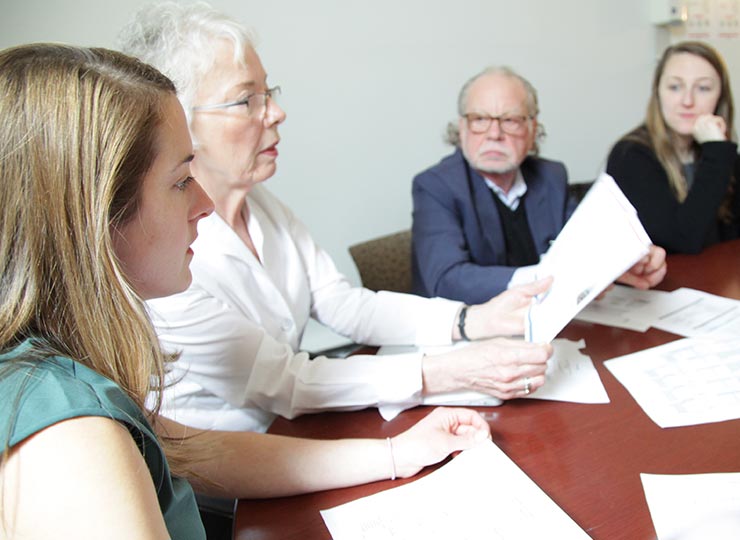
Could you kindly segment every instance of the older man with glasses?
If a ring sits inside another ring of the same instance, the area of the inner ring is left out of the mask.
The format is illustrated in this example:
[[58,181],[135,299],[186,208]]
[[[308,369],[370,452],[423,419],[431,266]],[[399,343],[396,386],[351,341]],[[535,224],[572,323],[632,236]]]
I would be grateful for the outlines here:
[[[461,89],[458,100],[459,120],[448,125],[447,141],[457,148],[440,162],[416,176],[413,183],[413,266],[414,292],[426,296],[441,296],[473,304],[501,293],[511,284],[525,282],[533,275],[532,268],[556,237],[575,208],[575,202],[569,197],[566,167],[563,163],[538,157],[538,142],[545,135],[538,118],[537,90],[524,78],[507,67],[490,67],[468,80]],[[653,248],[648,259],[623,276],[619,280],[645,289],[657,284],[665,274],[665,253],[659,248]]]

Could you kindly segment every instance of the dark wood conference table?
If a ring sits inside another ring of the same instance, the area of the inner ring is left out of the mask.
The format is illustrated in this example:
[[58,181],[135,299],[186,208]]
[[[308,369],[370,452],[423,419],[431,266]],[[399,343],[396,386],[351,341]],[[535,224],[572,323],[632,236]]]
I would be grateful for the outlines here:
[[[558,337],[574,340],[585,339],[585,353],[591,357],[611,400],[609,404],[590,405],[531,399],[512,400],[499,407],[479,408],[489,414],[493,441],[581,527],[594,539],[650,540],[656,537],[640,480],[639,473],[680,474],[740,471],[740,420],[674,428],[662,429],[652,422],[625,389],[602,364],[605,360],[672,341],[681,337],[652,328],[642,333],[573,320]],[[306,539],[331,539],[319,511],[417,479],[436,468],[429,467],[412,479],[389,481],[292,497],[258,500],[239,500],[236,511],[234,537],[238,540]],[[699,255],[674,255],[668,257],[668,275],[659,288],[668,291],[681,287],[689,287],[740,300],[740,240],[711,247]],[[270,433],[312,438],[385,437],[400,433],[430,411],[428,407],[418,407],[403,413],[391,422],[384,422],[375,409],[346,413],[326,413],[304,416],[292,421],[279,419],[270,427]],[[491,485],[491,489],[505,490],[506,486]],[[491,508],[491,520],[495,519],[497,509]]]

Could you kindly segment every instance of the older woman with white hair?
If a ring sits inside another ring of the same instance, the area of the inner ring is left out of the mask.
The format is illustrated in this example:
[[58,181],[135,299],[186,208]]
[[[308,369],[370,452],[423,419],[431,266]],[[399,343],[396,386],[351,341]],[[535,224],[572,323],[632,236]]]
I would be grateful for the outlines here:
[[[549,288],[549,279],[512,290],[481,305],[467,306],[441,298],[431,299],[353,287],[293,213],[261,184],[275,173],[279,139],[278,128],[286,116],[276,99],[281,88],[268,85],[267,74],[244,27],[202,3],[187,5],[164,3],[143,8],[121,34],[122,49],[157,67],[175,81],[195,145],[192,172],[214,202],[216,212],[200,221],[192,266],[193,283],[185,293],[147,303],[164,347],[182,353],[171,372],[163,413],[194,427],[264,431],[277,414],[290,418],[303,413],[396,404],[406,408],[420,403],[425,395],[462,390],[477,390],[502,399],[521,397],[542,386],[552,346],[492,337],[522,334],[524,311],[533,297]],[[377,345],[410,344],[443,345],[459,340],[475,340],[469,346],[433,357],[415,353],[386,356],[356,355],[347,359],[313,358],[298,349],[309,316],[358,343]]]

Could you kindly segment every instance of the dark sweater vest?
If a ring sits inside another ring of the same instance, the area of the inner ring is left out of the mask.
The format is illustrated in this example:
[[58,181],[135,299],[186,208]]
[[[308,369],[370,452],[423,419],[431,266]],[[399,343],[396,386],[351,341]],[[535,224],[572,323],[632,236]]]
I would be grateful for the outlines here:
[[539,255],[536,250],[528,223],[524,200],[525,196],[520,199],[517,209],[513,211],[501,201],[495,193],[490,191],[499,212],[506,248],[506,265],[512,267],[518,267],[531,265],[539,263]]

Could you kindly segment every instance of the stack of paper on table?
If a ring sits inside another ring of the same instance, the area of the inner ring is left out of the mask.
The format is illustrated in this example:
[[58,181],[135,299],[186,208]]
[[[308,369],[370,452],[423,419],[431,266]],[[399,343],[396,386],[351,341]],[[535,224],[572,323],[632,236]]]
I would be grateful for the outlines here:
[[652,326],[659,329],[689,337],[708,335],[733,337],[740,335],[740,301],[715,295],[689,288],[680,288],[661,298],[654,305],[643,308],[637,313],[637,317],[655,316]]
[[554,276],[552,288],[529,309],[526,338],[534,342],[550,342],[574,316],[609,285],[648,253],[651,242],[638,218],[635,210],[610,176],[602,174],[589,191],[538,265],[537,274],[542,277]]
[[691,337],[703,335],[730,336],[740,335],[740,301],[688,288],[681,288],[671,292],[651,290],[644,291],[617,285],[601,299],[593,301],[575,317],[576,319],[640,331],[653,327],[680,335]]
[[566,538],[570,540],[583,540],[591,538],[499,449],[490,440],[478,446],[463,452],[443,467],[416,481],[320,512],[334,540],[374,540],[409,539],[440,540],[519,539]]
[[740,418],[740,337],[706,337],[685,338],[664,345],[606,361],[604,364],[628,391],[652,420],[662,428],[699,424]]
[[658,305],[661,299],[672,293],[656,290],[641,290],[622,285],[616,285],[601,298],[594,300],[575,316],[576,320],[595,323],[642,332],[644,332],[654,324],[659,319],[654,313],[647,310]]
[[[546,376],[546,384],[533,393],[522,397],[532,399],[543,399],[584,403],[609,403],[609,398],[590,357],[578,351],[585,346],[583,340],[576,342],[557,338],[553,343],[553,355],[548,361]],[[452,393],[423,396],[422,405],[484,406],[496,406],[502,403],[498,398],[474,391]],[[382,347],[377,354],[390,354],[420,350],[429,355],[440,354],[458,347],[468,346],[467,342],[460,342],[454,346],[417,348],[413,347]],[[385,420],[390,420],[409,406],[402,405],[382,405],[378,410]]]

